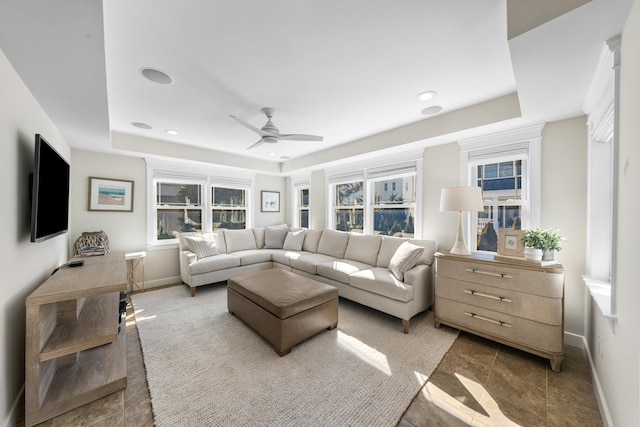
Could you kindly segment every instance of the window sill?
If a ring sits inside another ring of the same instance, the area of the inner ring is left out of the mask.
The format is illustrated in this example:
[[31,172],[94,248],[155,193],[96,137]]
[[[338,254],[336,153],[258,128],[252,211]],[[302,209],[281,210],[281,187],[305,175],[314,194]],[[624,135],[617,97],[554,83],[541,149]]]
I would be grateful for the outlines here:
[[617,316],[612,311],[611,282],[607,281],[598,280],[587,276],[583,276],[583,279],[588,290],[593,300],[598,307],[603,316],[608,322],[613,332],[614,328],[617,321]]
[[173,249],[177,249],[179,246],[177,240],[172,240],[172,241],[164,243],[147,243],[146,248],[147,246],[147,251],[168,250]]

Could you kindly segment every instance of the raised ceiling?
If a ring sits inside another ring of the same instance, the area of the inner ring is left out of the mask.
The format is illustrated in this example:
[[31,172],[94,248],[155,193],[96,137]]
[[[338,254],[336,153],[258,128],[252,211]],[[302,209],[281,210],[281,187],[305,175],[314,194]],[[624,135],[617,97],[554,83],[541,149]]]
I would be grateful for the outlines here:
[[[539,3],[546,13],[532,13],[525,0],[502,0],[418,0],[375,2],[364,0],[293,1],[133,0],[85,1],[9,0],[0,4],[0,47],[73,148],[145,156],[167,155],[274,172],[287,172],[373,150],[387,150],[409,145],[423,145],[580,115],[583,102],[604,41],[620,33],[633,0],[564,0]],[[246,150],[260,137],[228,117],[233,114],[259,128],[267,122],[260,108],[274,107],[273,123],[283,132],[323,135],[324,141],[282,141]],[[143,78],[141,68],[158,68],[173,78],[173,84],[161,85]],[[437,96],[426,102],[415,97],[424,91],[437,91]],[[422,115],[422,109],[435,106],[443,107],[436,115]],[[146,123],[151,129],[135,128],[134,122]],[[167,135],[166,130],[178,130],[178,135]]]

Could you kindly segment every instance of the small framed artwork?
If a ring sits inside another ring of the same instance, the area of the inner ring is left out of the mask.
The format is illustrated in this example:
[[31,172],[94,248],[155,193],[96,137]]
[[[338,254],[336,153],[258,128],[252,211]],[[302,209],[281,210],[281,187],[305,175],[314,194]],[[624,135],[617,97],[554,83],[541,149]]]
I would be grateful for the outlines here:
[[89,177],[89,211],[110,211],[133,212],[133,197],[134,183],[133,181],[105,178]]
[[261,191],[261,212],[280,212],[280,192],[274,191]]
[[524,257],[524,246],[521,240],[521,237],[523,230],[499,229],[498,240],[498,255],[518,257]]

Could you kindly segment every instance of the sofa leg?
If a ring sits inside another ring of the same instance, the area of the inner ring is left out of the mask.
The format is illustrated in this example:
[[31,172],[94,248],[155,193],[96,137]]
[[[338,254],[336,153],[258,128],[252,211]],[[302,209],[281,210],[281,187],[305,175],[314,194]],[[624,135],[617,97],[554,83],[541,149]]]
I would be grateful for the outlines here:
[[406,334],[410,333],[409,332],[410,321],[408,320],[404,320],[404,319],[402,320],[403,326],[403,332]]
[[196,287],[192,287],[190,288],[191,292],[191,297],[195,297],[196,291]]

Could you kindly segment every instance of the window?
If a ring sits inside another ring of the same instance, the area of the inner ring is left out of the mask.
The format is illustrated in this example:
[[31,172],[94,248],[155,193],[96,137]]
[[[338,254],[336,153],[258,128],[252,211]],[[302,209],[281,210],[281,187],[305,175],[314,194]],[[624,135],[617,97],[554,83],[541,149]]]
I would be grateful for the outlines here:
[[293,199],[291,205],[292,227],[309,228],[311,223],[310,220],[310,179],[308,175],[304,175],[302,176],[292,177],[292,191]]
[[[407,176],[375,181],[372,181],[373,189],[373,234],[378,234],[394,236],[414,237],[415,227],[416,194],[415,189],[415,175]],[[405,190],[396,193],[396,184]],[[387,191],[390,183],[392,190]]]
[[223,176],[212,174],[210,170],[193,168],[187,169],[183,166],[168,162],[147,159],[147,191],[149,204],[148,215],[147,238],[149,247],[177,243],[177,233],[190,231],[207,232],[222,228],[237,229],[251,226],[250,206],[253,178],[248,176],[234,175]]
[[345,231],[364,232],[364,188],[364,181],[353,181],[334,185],[333,192],[335,197],[333,205],[334,211],[333,223],[336,230]]
[[247,209],[246,200],[246,189],[236,188],[231,188],[213,185],[211,190],[212,192],[212,230],[223,229],[242,229],[246,228]]
[[[497,252],[498,229],[521,229],[522,218],[527,201],[526,196],[523,192],[523,177],[522,173],[523,161],[526,165],[526,159],[519,159],[496,163],[486,163],[473,165],[472,175],[478,176],[475,184],[482,189],[485,208],[484,212],[477,214],[476,233],[476,250]],[[524,179],[526,185],[526,175]]]
[[461,170],[463,174],[461,178],[462,185],[475,185],[482,189],[485,208],[483,212],[467,214],[468,229],[475,230],[469,246],[472,250],[497,252],[498,235],[499,229],[527,229],[539,226],[540,208],[540,148],[542,125],[461,141]]
[[158,180],[155,187],[154,208],[156,220],[156,240],[176,239],[178,232],[197,231],[202,231],[202,184],[196,183]]
[[[348,166],[349,172],[340,173],[340,169],[327,172],[329,187],[328,193],[330,210],[328,227],[336,230],[357,232],[373,235],[383,235],[413,237],[420,235],[420,215],[418,211],[420,204],[418,200],[422,153],[420,150],[395,157],[371,161],[359,167],[352,165]],[[407,160],[416,158],[420,160]]]
[[618,139],[620,90],[619,83],[621,37],[617,36],[608,40],[603,47],[597,69],[585,101],[584,110],[588,115],[589,137],[588,144],[588,179],[587,268],[583,279],[595,303],[614,330],[617,316],[616,299],[616,254],[618,190]]

